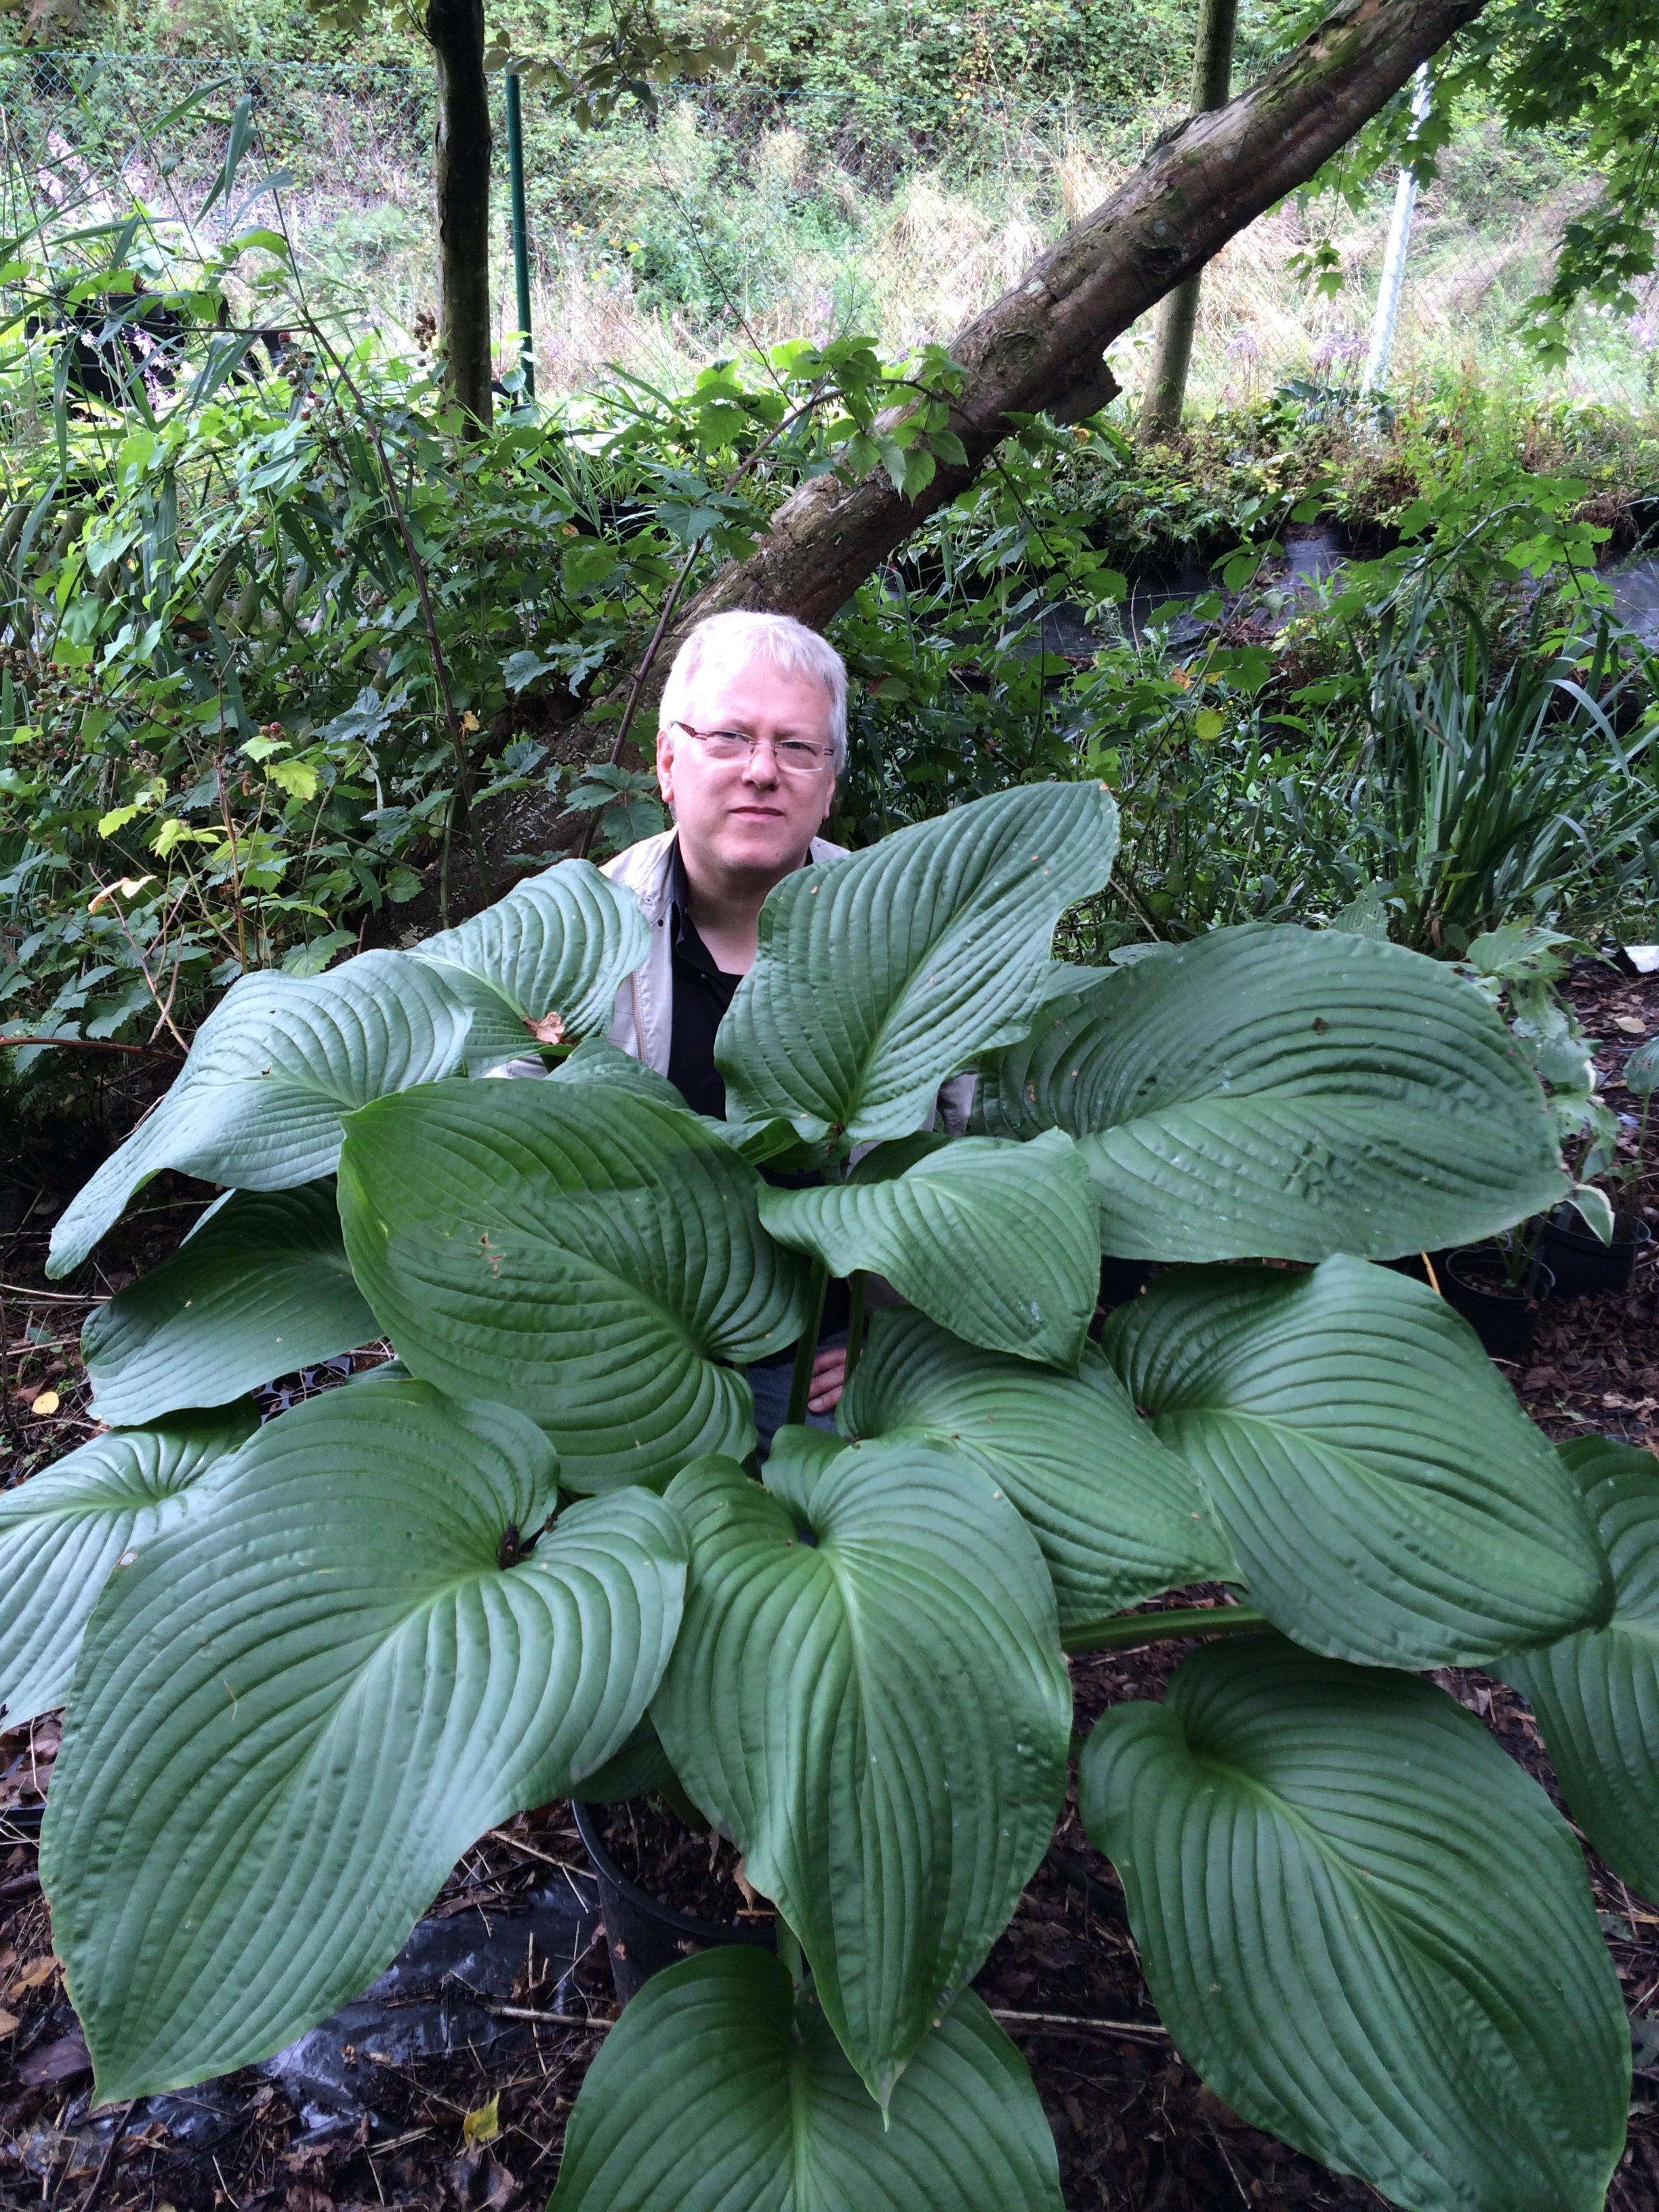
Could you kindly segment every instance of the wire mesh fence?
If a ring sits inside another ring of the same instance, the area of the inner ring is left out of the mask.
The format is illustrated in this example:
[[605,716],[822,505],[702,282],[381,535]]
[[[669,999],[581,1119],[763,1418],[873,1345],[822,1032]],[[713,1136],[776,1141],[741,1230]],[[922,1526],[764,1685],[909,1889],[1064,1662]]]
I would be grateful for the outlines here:
[[[550,396],[590,387],[613,367],[669,380],[744,344],[858,326],[895,351],[949,335],[1005,288],[1059,230],[1102,198],[1173,115],[1160,106],[1105,130],[1065,105],[984,104],[951,143],[903,135],[834,99],[738,83],[706,88],[670,103],[654,127],[635,114],[584,137],[536,91],[524,95],[538,390]],[[252,98],[260,161],[242,172],[240,192],[271,179],[252,220],[285,229],[313,310],[412,347],[436,303],[431,178],[435,99],[429,70],[379,64],[253,65],[245,62],[17,52],[0,55],[0,197],[6,221],[83,228],[143,204],[160,236],[210,248],[236,210],[201,212],[240,96]],[[1419,198],[1394,355],[1396,383],[1444,368],[1649,410],[1659,380],[1659,295],[1632,317],[1582,316],[1571,364],[1551,382],[1522,356],[1512,334],[1516,309],[1544,277],[1565,222],[1593,196],[1595,183],[1542,138],[1532,145],[1483,141],[1453,149],[1443,179]],[[1198,403],[1248,399],[1294,378],[1336,386],[1357,380],[1376,288],[1390,196],[1384,184],[1362,217],[1343,213],[1334,231],[1346,279],[1336,298],[1315,297],[1288,264],[1332,224],[1328,210],[1281,207],[1234,239],[1206,271],[1193,380]],[[514,353],[503,127],[498,112],[495,159],[502,171],[493,277],[504,367]],[[1133,393],[1143,375],[1150,318],[1114,349],[1119,376]]]

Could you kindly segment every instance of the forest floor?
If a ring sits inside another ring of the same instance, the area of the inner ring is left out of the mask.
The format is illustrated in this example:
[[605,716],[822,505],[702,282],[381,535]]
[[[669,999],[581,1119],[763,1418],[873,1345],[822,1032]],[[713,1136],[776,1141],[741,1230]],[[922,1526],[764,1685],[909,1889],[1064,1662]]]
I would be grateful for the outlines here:
[[[63,1989],[36,1869],[35,1838],[58,1734],[50,1717],[0,1740],[0,2208],[67,2212],[378,2212],[382,2206],[513,2212],[543,2204],[556,2174],[565,2116],[617,2008],[586,1857],[565,1804],[519,1815],[470,1850],[392,1975],[293,2056],[191,2091],[92,2116],[86,2049]],[[976,1984],[1026,2056],[1054,2130],[1068,2212],[1221,2212],[1224,2206],[1382,2208],[1384,2200],[1241,2122],[1181,2059],[1155,2018],[1109,1863],[1087,1843],[1070,1801],[1049,1853]],[[81,1295],[48,1288],[41,1268],[51,1217],[68,1192],[13,1188],[10,1232],[0,1240],[1,1415],[8,1485],[72,1448],[93,1431],[75,1342],[87,1309],[174,1244],[201,1197],[164,1178],[102,1249]],[[1659,1450],[1659,1271],[1649,1249],[1626,1294],[1547,1304],[1531,1359],[1502,1370],[1552,1437],[1601,1433]],[[1659,2212],[1659,1917],[1591,1856],[1591,1885],[1632,2019],[1638,2059],[1629,2143],[1607,2198],[1609,2212]],[[1616,1079],[1630,1046],[1659,1031],[1659,981],[1584,965],[1571,987],[1590,1035],[1602,1038],[1603,1094],[1629,1121],[1632,1165],[1638,1108]],[[1158,1695],[1191,1645],[1170,1643],[1072,1661],[1080,1733],[1109,1705]],[[1435,1676],[1561,1804],[1530,1713],[1514,1692],[1479,1671],[1447,1670]],[[1659,1225],[1659,1137],[1620,1197]],[[271,1390],[270,1407],[338,1379],[325,1369]],[[726,1881],[732,1914],[745,1902],[711,1852],[704,1902]]]

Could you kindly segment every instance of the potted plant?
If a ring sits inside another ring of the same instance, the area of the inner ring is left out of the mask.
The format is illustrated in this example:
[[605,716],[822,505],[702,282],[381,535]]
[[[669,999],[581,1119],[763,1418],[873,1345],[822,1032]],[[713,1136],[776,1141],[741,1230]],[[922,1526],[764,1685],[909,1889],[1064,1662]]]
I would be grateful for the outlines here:
[[[732,1121],[704,1123],[601,1042],[611,995],[644,944],[632,902],[580,863],[562,864],[413,954],[368,952],[314,980],[249,976],[205,1024],[173,1091],[64,1212],[53,1265],[75,1267],[149,1174],[179,1167],[234,1193],[167,1265],[112,1302],[92,1371],[117,1427],[0,1500],[7,1599],[0,1648],[11,1713],[68,1698],[41,1871],[102,2103],[191,2083],[273,2051],[382,1970],[468,1843],[517,1809],[592,1790],[650,1724],[676,1778],[777,1909],[777,1948],[711,1950],[653,1977],[613,2027],[572,2113],[556,2206],[696,2212],[811,2201],[836,2212],[1056,2207],[1056,2154],[1024,2064],[969,1986],[1049,1840],[1071,1756],[1066,1651],[1221,1626],[1158,1703],[1112,1708],[1081,1753],[1085,1821],[1117,1867],[1154,1997],[1177,2045],[1235,2112],[1410,2207],[1590,2212],[1620,2154],[1630,2038],[1576,1841],[1546,1796],[1420,1669],[1501,1663],[1572,1681],[1652,1671],[1651,1643],[1625,1635],[1595,1486],[1531,1427],[1455,1314],[1376,1260],[1492,1234],[1553,1204],[1567,1186],[1540,1087],[1492,1007],[1446,966],[1352,935],[1249,925],[1099,975],[1050,963],[1055,921],[1107,880],[1116,832],[1110,796],[1089,783],[1017,787],[779,885],[720,1042]],[[876,1316],[830,1435],[790,1425],[757,1474],[744,1362],[797,1340],[802,1400],[825,1276],[872,1267],[909,1302]],[[1558,1759],[1584,1829],[1632,1883],[1659,1892],[1646,1744],[1561,1689]],[[362,1340],[368,1313],[398,1361],[251,1430],[241,1394],[274,1369]],[[1088,1342],[1102,1251],[1173,1264]],[[940,1079],[981,1072],[975,1133],[915,1145]],[[1227,1614],[1122,1616],[1153,1595],[1218,1577],[1243,1601]],[[579,1042],[540,1083],[476,1078],[558,1032]],[[827,1165],[819,1188],[769,1188],[750,1163],[800,1147]],[[1659,1520],[1647,1466],[1619,1476]]]

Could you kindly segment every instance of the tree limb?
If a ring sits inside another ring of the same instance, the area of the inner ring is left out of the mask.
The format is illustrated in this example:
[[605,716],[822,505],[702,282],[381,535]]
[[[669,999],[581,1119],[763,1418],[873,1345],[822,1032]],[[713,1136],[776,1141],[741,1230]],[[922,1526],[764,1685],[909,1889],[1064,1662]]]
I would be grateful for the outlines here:
[[[1418,65],[1480,14],[1486,0],[1342,0],[1304,43],[1225,107],[1191,118],[1158,143],[1119,189],[1039,258],[1021,280],[956,335],[947,350],[967,374],[950,421],[966,453],[966,465],[940,464],[930,484],[907,501],[880,471],[849,485],[828,474],[805,483],[779,507],[768,532],[745,560],[727,565],[684,610],[657,654],[649,690],[635,704],[651,704],[686,630],[709,613],[738,607],[788,612],[820,629],[907,536],[970,485],[1018,416],[1045,410],[1059,421],[1077,419],[1103,405],[1116,389],[1102,358],[1105,347],[1174,287],[1201,269],[1232,236],[1305,182],[1407,82]],[[549,843],[558,803],[540,793],[511,802],[501,822],[512,842]]]

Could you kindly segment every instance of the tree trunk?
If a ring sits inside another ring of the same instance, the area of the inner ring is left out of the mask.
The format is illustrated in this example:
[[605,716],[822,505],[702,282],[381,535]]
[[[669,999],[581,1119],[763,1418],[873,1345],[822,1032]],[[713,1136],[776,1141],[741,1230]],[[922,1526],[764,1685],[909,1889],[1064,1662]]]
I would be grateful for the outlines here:
[[[1118,389],[1102,357],[1105,347],[1176,285],[1197,271],[1229,239],[1313,175],[1453,34],[1479,16],[1486,0],[1343,0],[1304,44],[1227,107],[1188,119],[1158,143],[1118,191],[1037,259],[1023,279],[957,335],[948,350],[967,375],[951,421],[967,453],[966,466],[944,465],[915,500],[903,499],[881,471],[848,486],[830,474],[811,480],[786,499],[753,553],[723,569],[684,611],[665,640],[641,699],[653,707],[677,646],[696,620],[728,607],[786,611],[819,629],[911,532],[971,484],[1017,414],[1045,410],[1059,420],[1077,419],[1104,405]],[[527,793],[496,818],[500,851],[546,847],[555,839],[557,802]],[[560,750],[580,752],[580,726]],[[596,740],[605,725],[586,725]]]
[[[1179,427],[1183,410],[1202,276],[1195,274],[1176,287],[1162,303],[1151,375],[1139,424],[1140,438],[1147,442],[1170,436]],[[1224,107],[1229,99],[1238,0],[1200,0],[1192,106],[1194,115]]]
[[434,53],[437,82],[436,187],[440,275],[440,351],[447,386],[460,405],[483,426],[490,421],[492,368],[489,273],[491,130],[484,58],[485,34],[483,0],[428,0],[424,30]]

